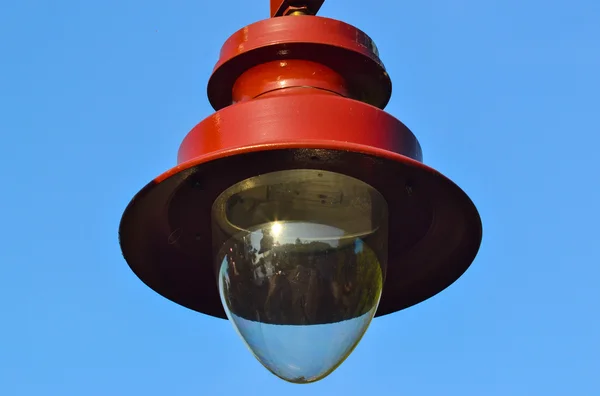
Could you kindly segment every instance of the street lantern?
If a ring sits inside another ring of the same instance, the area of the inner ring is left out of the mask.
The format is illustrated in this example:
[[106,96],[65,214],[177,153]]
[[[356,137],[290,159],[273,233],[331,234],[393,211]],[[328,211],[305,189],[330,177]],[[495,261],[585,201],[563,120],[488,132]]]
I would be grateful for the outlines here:
[[314,16],[324,1],[271,0],[271,18],[242,28],[227,40],[208,84],[208,97],[216,112],[193,128],[179,148],[178,165],[153,180],[132,199],[122,218],[119,233],[123,256],[137,276],[152,289],[170,300],[201,313],[230,320],[256,358],[275,375],[294,383],[314,382],[328,375],[348,356],[364,334],[372,318],[398,311],[426,300],[449,286],[464,273],[477,254],[482,236],[481,220],[473,203],[461,189],[438,172],[422,163],[421,147],[409,128],[383,110],[391,97],[391,82],[372,40],[357,28],[336,20]]

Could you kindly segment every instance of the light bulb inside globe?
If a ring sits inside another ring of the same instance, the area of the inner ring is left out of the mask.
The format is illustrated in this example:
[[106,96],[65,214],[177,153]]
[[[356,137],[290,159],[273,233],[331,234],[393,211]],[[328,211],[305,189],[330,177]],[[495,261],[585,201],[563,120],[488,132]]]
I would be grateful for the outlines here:
[[269,370],[282,379],[296,383],[314,382],[328,376],[347,358],[363,336],[377,310],[384,280],[387,260],[387,203],[377,191],[362,181],[340,174],[316,170],[287,170],[259,176],[245,180],[229,188],[218,197],[212,207],[213,238],[219,290],[227,316],[256,358]]

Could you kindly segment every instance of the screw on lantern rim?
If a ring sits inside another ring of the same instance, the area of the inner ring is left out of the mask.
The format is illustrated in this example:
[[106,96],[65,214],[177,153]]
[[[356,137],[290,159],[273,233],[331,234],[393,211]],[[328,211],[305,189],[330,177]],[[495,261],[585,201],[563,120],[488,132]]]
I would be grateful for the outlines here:
[[325,0],[305,0],[301,1],[285,0],[270,0],[270,5],[271,17],[276,17],[299,13],[299,15],[316,15],[323,4]]

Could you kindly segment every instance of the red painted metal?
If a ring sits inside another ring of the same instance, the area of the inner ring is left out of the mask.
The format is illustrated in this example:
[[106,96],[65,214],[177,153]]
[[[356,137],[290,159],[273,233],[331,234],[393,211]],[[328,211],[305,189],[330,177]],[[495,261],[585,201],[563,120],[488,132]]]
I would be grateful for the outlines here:
[[[379,58],[377,47],[371,38],[357,28],[342,22],[322,17],[295,17],[291,16],[264,20],[250,25],[233,34],[223,45],[220,56],[208,84],[208,98],[216,111],[234,103],[233,92],[234,85],[244,73],[254,73],[250,70],[257,66],[264,70],[269,67],[264,65],[283,61],[292,62],[305,61],[320,65],[314,68],[313,72],[319,73],[327,68],[334,72],[329,74],[333,78],[330,84],[337,85],[337,73],[344,82],[345,95],[383,109],[391,97],[391,80]],[[297,79],[305,79],[311,76],[307,72],[308,68],[303,69],[299,67],[294,70],[283,68],[270,69],[271,77],[275,82],[280,76],[290,80],[292,72],[297,72]]]
[[317,92],[309,95],[278,96],[250,101],[223,109],[210,116],[193,128],[183,141],[179,149],[178,162],[183,163],[216,152],[233,150],[239,148],[258,146],[270,146],[274,144],[298,143],[300,147],[312,141],[314,147],[337,141],[343,150],[346,143],[351,147],[367,146],[400,154],[418,161],[422,159],[421,149],[417,140],[409,129],[397,119],[382,110],[363,103],[334,95],[321,94]]
[[294,11],[303,11],[308,14],[312,15],[316,15],[319,10],[323,4],[325,0],[270,0],[270,7],[271,17],[285,16],[289,14]]
[[236,81],[232,90],[232,99],[234,103],[245,101],[257,98],[282,94],[284,90],[304,88],[317,89],[327,93],[348,97],[350,93],[344,78],[333,70],[319,63],[293,59],[268,62],[254,67],[242,74]]
[[[125,210],[119,230],[122,253],[132,269],[146,284],[165,297],[199,312],[224,318],[214,273],[211,228],[211,206],[218,195],[226,188],[249,177],[285,169],[318,169],[346,174],[364,181],[381,192],[389,206],[389,257],[384,291],[377,315],[387,314],[418,303],[436,294],[454,282],[469,266],[477,253],[482,237],[481,221],[474,205],[460,188],[436,171],[422,164],[421,149],[417,140],[407,127],[383,110],[391,95],[391,82],[371,39],[358,29],[339,21],[313,16],[287,16],[258,22],[238,31],[226,41],[208,85],[209,100],[217,111],[196,126],[185,138],[179,150],[177,166],[159,176],[140,191]],[[272,1],[270,7],[297,6],[291,2]]]
[[196,311],[221,318],[225,316],[219,297],[214,269],[210,210],[211,204],[224,189],[246,178],[279,170],[294,169],[317,169],[344,173],[369,183],[384,195],[390,208],[390,236],[386,280],[377,316],[388,314],[418,303],[442,291],[462,275],[476,256],[481,238],[481,224],[475,207],[466,195],[450,180],[419,162],[391,152],[360,145],[332,141],[314,142],[284,143],[238,148],[209,154],[181,164],[142,189],[128,207],[121,223],[120,236],[124,256],[135,273],[150,287],[165,297]]
[[191,309],[218,317],[225,317],[218,295],[213,269],[210,208],[214,200],[225,188],[254,175],[287,169],[319,169],[344,173],[369,183],[384,195],[390,208],[390,234],[388,267],[384,292],[377,315],[384,315],[415,304],[436,294],[454,282],[469,266],[476,254],[481,238],[481,224],[475,206],[458,187],[439,173],[421,163],[421,150],[415,137],[401,122],[381,110],[363,103],[334,95],[314,93],[310,95],[278,96],[245,102],[220,110],[197,125],[182,142],[178,157],[179,165],[158,177],[140,192],[127,209],[121,224],[121,242],[124,254],[135,273],[151,287],[164,296]]

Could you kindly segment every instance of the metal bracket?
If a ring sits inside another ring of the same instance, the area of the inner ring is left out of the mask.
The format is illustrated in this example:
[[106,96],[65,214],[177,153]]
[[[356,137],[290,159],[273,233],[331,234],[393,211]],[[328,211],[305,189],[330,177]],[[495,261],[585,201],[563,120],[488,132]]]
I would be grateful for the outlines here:
[[270,0],[270,9],[271,17],[277,17],[295,14],[308,15],[316,15],[323,4],[325,0]]

